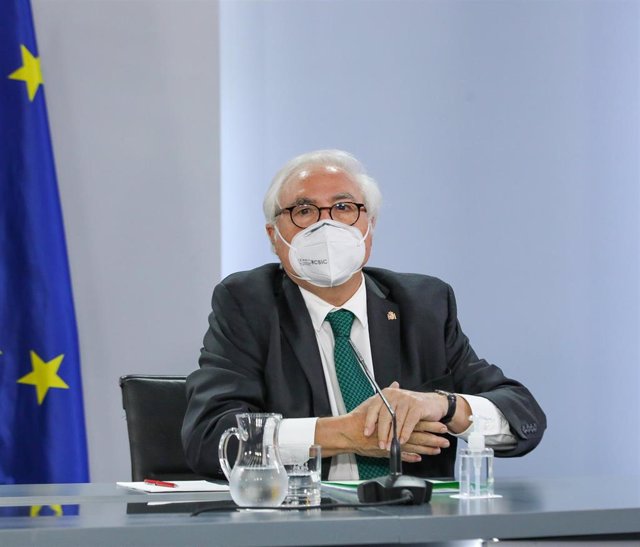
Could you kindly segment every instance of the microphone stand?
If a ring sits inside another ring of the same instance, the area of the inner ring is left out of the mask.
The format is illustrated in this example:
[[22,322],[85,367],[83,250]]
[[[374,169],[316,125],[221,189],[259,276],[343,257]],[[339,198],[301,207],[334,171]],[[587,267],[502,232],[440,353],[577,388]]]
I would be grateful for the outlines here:
[[406,496],[411,499],[407,503],[418,505],[430,502],[432,491],[432,485],[423,479],[402,474],[402,468],[401,449],[397,433],[397,427],[395,411],[391,407],[385,396],[368,369],[361,354],[349,338],[349,343],[359,365],[371,384],[376,393],[380,397],[391,416],[393,436],[390,449],[390,475],[363,482],[358,487],[358,498],[360,502],[367,503],[397,500]]

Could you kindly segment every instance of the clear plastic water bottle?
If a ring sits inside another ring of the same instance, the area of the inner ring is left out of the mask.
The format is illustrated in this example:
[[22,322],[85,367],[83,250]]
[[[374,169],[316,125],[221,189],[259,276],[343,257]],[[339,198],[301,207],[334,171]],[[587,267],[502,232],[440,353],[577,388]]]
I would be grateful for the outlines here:
[[468,439],[468,446],[459,452],[459,471],[460,497],[467,498],[485,498],[494,496],[494,478],[493,471],[494,451],[490,448],[485,447],[485,442],[483,428],[480,420],[472,416],[473,424],[473,430]]

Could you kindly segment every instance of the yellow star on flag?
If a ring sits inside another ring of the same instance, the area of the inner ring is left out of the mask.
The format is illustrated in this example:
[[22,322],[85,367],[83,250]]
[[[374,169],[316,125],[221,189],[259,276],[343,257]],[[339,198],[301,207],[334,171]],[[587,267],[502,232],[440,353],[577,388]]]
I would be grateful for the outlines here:
[[58,504],[54,504],[46,506],[36,505],[30,507],[30,517],[36,517],[40,515],[43,507],[50,507],[50,508],[56,517],[62,516],[63,514],[62,506]]
[[47,393],[50,388],[56,388],[69,389],[69,386],[59,377],[57,373],[65,354],[59,355],[50,361],[46,362],[37,355],[35,351],[30,351],[33,371],[17,380],[17,383],[32,385],[36,386],[38,405],[41,405]]
[[33,101],[39,87],[43,82],[39,57],[34,57],[28,49],[23,45],[21,45],[21,50],[23,66],[12,73],[7,77],[10,79],[24,81],[26,85],[28,94],[29,100]]

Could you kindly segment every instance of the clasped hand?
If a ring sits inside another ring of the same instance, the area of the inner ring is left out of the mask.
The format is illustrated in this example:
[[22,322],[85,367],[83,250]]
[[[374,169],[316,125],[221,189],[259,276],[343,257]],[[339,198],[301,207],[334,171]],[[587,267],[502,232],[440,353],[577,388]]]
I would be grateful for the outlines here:
[[[447,427],[439,421],[446,411],[446,401],[442,396],[435,393],[423,393],[400,389],[398,382],[394,382],[382,391],[395,413],[398,438],[401,444],[403,461],[416,462],[421,461],[421,455],[436,455],[449,446],[449,441],[441,435],[448,431]],[[386,407],[378,395],[373,395],[353,411],[364,415],[364,436],[369,439],[377,430],[377,446],[379,450],[389,451],[393,436],[392,419]],[[373,451],[367,450],[366,453],[373,455]]]

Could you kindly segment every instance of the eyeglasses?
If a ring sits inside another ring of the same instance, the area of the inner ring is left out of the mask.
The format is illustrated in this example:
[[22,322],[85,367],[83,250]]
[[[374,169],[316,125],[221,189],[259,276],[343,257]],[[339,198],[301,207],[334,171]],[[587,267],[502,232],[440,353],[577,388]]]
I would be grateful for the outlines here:
[[321,207],[311,204],[302,204],[284,208],[276,213],[276,217],[287,211],[294,225],[300,228],[306,228],[319,221],[321,214],[323,210],[328,210],[331,219],[347,225],[353,225],[358,221],[362,208],[366,213],[366,208],[363,203],[347,202],[339,202],[329,207]]

